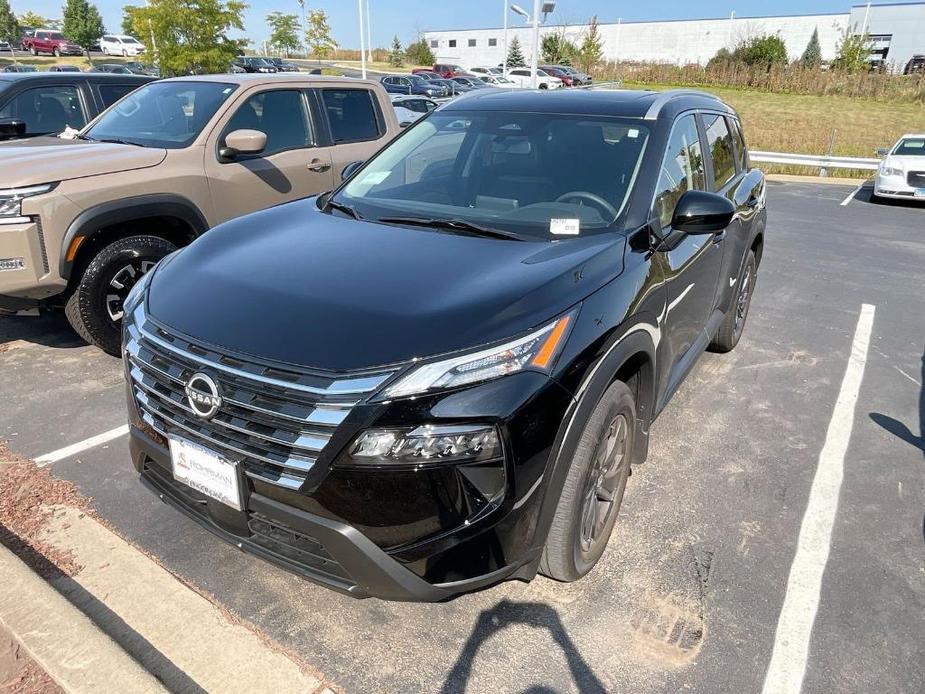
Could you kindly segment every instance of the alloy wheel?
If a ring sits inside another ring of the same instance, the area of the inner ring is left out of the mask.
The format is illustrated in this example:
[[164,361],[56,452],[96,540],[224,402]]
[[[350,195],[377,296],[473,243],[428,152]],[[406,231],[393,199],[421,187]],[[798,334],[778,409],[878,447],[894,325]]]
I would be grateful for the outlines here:
[[139,259],[133,260],[115,273],[109,283],[105,299],[106,309],[110,319],[115,323],[119,322],[123,316],[123,304],[129,292],[145,273],[154,267],[158,261]]
[[742,279],[742,283],[736,305],[735,323],[734,330],[738,333],[743,326],[747,315],[750,299],[752,280],[752,268],[749,264]]
[[626,448],[628,440],[629,426],[625,415],[619,414],[610,421],[598,446],[588,474],[584,489],[579,531],[579,541],[582,552],[588,553],[602,537],[615,507],[621,498],[625,479],[623,468],[628,462],[629,457]]

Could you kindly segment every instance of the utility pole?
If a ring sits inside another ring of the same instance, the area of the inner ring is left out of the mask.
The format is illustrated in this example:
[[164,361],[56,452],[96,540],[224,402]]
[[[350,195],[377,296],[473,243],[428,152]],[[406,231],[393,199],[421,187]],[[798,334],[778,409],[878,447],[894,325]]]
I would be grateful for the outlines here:
[[508,60],[508,15],[507,0],[503,0],[503,24],[504,28],[503,39],[503,52],[504,50],[502,66],[502,75],[507,78]]
[[533,6],[532,29],[532,44],[531,67],[531,85],[533,89],[538,89],[538,75],[537,75],[539,51],[539,26],[540,0],[534,0]]
[[364,37],[364,0],[358,0],[358,14],[359,22],[360,40],[361,74],[363,79],[367,79],[367,72],[366,49]]

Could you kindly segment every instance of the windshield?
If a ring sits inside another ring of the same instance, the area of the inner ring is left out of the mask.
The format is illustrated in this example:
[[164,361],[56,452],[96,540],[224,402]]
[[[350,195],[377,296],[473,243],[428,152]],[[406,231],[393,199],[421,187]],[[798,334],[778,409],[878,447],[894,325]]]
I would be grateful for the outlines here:
[[128,44],[139,44],[141,43],[134,38],[130,37],[122,37],[120,38],[121,42]]
[[185,81],[152,83],[133,92],[112,106],[83,135],[94,140],[118,140],[137,145],[173,149],[186,147],[195,139],[220,106],[237,87],[222,83]]
[[586,235],[609,230],[625,208],[648,137],[648,130],[637,122],[596,116],[507,112],[434,112],[374,157],[336,196],[334,201],[353,208],[360,216],[373,220],[392,217],[407,217],[459,221],[548,241],[574,234]]
[[418,85],[426,84],[426,81],[421,77],[417,75],[410,75],[406,78],[409,79],[413,84]]
[[914,138],[905,138],[899,143],[893,153],[894,155],[905,156],[925,156],[925,137],[918,137]]

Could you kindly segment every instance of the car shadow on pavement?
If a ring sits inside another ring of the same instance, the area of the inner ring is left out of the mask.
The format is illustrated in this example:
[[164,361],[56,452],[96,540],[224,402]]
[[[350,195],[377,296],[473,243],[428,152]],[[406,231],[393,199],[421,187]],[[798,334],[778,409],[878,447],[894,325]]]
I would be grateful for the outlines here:
[[52,311],[36,316],[8,316],[0,315],[0,351],[3,351],[3,346],[16,341],[23,341],[43,346],[55,348],[71,348],[86,347],[87,343],[78,336],[70,326],[62,313]]
[[28,566],[51,585],[133,658],[167,687],[168,691],[188,694],[205,694],[205,690],[117,614],[65,572],[38,549],[24,540],[10,528],[0,523],[0,543],[14,553]]
[[[494,635],[511,625],[524,625],[548,630],[565,655],[572,676],[579,691],[592,694],[603,694],[607,690],[578,651],[565,629],[558,612],[548,604],[533,602],[515,602],[505,599],[488,609],[481,612],[471,633],[441,689],[441,694],[461,694],[466,691],[468,682],[472,675],[474,661],[481,647]],[[526,691],[534,694],[555,691],[546,687],[534,687]]]
[[919,412],[919,434],[917,435],[904,423],[881,413],[870,413],[869,417],[877,424],[892,434],[909,444],[920,449],[925,457],[925,355],[923,355],[920,375]]

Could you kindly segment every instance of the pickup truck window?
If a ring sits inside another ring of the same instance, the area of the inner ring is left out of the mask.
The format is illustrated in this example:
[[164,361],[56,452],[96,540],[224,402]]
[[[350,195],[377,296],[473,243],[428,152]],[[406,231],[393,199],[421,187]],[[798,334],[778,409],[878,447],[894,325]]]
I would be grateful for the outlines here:
[[663,229],[670,225],[674,210],[678,201],[684,193],[690,190],[705,190],[705,174],[702,150],[694,116],[688,115],[680,118],[674,125],[662,166],[656,190],[655,211]]
[[87,123],[76,87],[63,85],[31,88],[20,93],[0,108],[0,118],[16,118],[25,122],[27,135],[36,135],[62,132],[66,127],[81,128]]
[[322,89],[322,97],[335,143],[375,140],[381,136],[380,125],[374,105],[373,93],[365,89]]
[[100,96],[103,102],[104,108],[107,108],[127,94],[137,88],[137,85],[119,84],[100,84],[98,87]]
[[735,155],[732,138],[727,125],[726,120],[723,116],[715,115],[704,115],[704,126],[707,136],[707,145],[710,151],[713,164],[715,190],[720,190],[736,174]]
[[193,142],[220,106],[237,87],[231,84],[214,82],[172,82],[166,81],[148,84],[135,91],[106,113],[85,133],[86,137],[96,140],[118,140],[141,146],[158,147],[170,149],[184,148]]
[[267,135],[267,145],[261,156],[268,156],[281,151],[307,147],[311,142],[311,135],[301,90],[273,90],[259,93],[250,97],[240,106],[224,129],[225,134],[241,129],[250,129],[262,132]]
[[738,165],[740,171],[745,171],[748,169],[747,156],[747,150],[740,124],[736,119],[730,118],[728,121],[735,141]]

